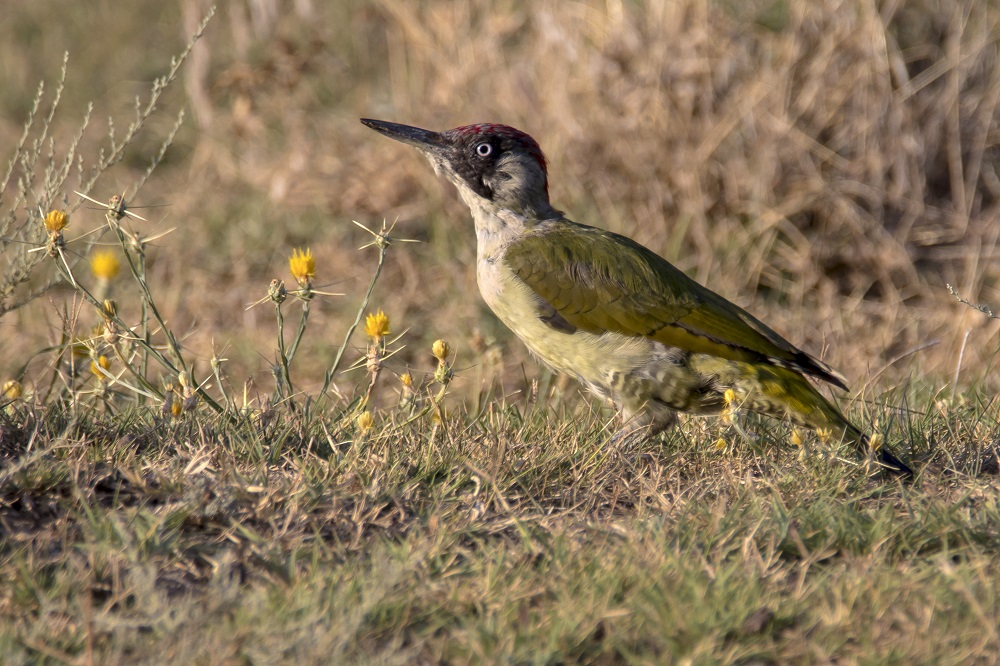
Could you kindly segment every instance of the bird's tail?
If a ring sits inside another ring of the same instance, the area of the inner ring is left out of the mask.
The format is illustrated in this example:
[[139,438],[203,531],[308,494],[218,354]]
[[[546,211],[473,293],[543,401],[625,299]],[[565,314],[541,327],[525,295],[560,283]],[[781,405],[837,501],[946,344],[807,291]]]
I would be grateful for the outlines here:
[[[913,479],[913,470],[881,444],[875,451],[875,458],[882,467],[891,474]],[[843,424],[845,424],[843,436],[845,441],[852,443],[862,452],[870,451],[873,447],[871,438],[859,430],[841,414],[837,412]]]
[[[873,448],[872,439],[863,433],[843,416],[835,406],[822,398],[825,404],[822,409],[816,411],[822,413],[826,423],[817,428],[832,428],[835,432],[839,430],[842,439],[854,445],[860,452],[865,453]],[[912,479],[914,475],[913,470],[897,458],[884,445],[876,444],[877,448],[874,453],[877,461],[885,470],[892,474],[908,479]]]
[[759,391],[752,400],[755,410],[779,417],[784,413],[791,421],[852,444],[864,455],[874,447],[877,461],[890,473],[909,478],[913,478],[913,471],[884,447],[874,442],[843,416],[839,409],[819,393],[811,383],[796,372],[778,367],[771,367],[766,369],[756,368]]

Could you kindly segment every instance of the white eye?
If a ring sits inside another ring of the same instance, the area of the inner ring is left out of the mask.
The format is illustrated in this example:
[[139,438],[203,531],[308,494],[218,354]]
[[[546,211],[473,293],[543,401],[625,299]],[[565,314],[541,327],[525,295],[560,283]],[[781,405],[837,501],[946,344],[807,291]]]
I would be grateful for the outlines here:
[[491,144],[485,142],[477,145],[475,150],[478,156],[482,157],[486,157],[492,154],[493,148]]

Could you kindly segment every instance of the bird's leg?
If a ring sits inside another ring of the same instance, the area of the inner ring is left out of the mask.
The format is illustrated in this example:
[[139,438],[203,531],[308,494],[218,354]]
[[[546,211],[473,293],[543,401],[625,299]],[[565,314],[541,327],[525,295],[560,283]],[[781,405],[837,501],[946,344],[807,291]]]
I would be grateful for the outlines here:
[[653,437],[677,422],[676,412],[663,410],[655,416],[645,409],[634,412],[622,409],[621,416],[623,422],[621,428],[613,434],[608,443],[611,448],[620,454],[625,455],[631,447],[648,438]]
[[608,442],[609,447],[616,450],[621,450],[625,448],[629,445],[637,442],[650,435],[651,428],[650,424],[644,424],[633,422],[625,424],[612,435]]

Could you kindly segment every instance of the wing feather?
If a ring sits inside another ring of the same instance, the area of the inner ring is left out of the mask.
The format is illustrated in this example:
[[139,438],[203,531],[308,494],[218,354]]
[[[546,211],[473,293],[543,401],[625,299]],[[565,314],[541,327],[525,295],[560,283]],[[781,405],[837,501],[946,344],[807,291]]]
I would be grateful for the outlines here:
[[548,221],[506,248],[504,259],[510,269],[544,301],[542,311],[565,331],[578,329],[596,334],[612,331],[631,336],[645,336],[672,347],[738,361],[767,362],[805,373],[846,389],[846,379],[830,367],[800,350],[743,309],[701,285],[651,251],[628,238],[613,233],[563,220]]

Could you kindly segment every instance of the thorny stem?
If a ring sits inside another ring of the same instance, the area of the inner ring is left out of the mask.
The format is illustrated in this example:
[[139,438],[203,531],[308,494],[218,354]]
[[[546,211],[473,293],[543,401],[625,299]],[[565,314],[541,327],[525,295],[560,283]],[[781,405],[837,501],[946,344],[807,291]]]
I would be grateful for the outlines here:
[[429,402],[411,415],[403,424],[409,424],[419,420],[432,411],[437,413],[442,423],[444,423],[444,415],[440,405],[447,393],[448,384],[442,383],[441,387],[435,395],[431,396]]
[[371,379],[369,385],[367,389],[364,397],[361,402],[361,406],[367,406],[369,402],[375,386],[379,376],[381,372],[381,369],[378,369],[371,373]]
[[229,394],[226,390],[223,381],[221,363],[214,355],[213,358],[212,365],[213,373],[217,382],[218,387],[225,401],[226,412],[233,410],[233,402]]
[[[148,346],[150,338],[148,321],[149,321],[147,304],[145,299],[142,299],[140,304],[141,308],[141,334],[144,341]],[[137,243],[138,248],[137,251],[139,267],[139,273],[144,281],[146,276],[145,263],[145,253],[141,243]],[[142,348],[142,357],[140,363],[140,375],[146,376],[148,368],[149,355],[144,345]]]
[[355,320],[349,328],[339,349],[332,365],[326,373],[324,384],[318,398],[319,399],[326,395],[333,378],[338,370],[350,340],[367,310],[374,288],[382,270],[386,256],[389,243],[387,236],[379,235],[380,242],[375,243],[379,250],[377,265],[369,284],[367,291],[357,312]]
[[[139,283],[155,317],[160,324],[171,346],[171,349],[177,357],[182,370],[186,370],[175,339],[172,333],[160,316],[144,279],[139,277],[137,269],[127,249],[123,233],[118,225],[114,225],[125,254],[126,260],[134,276]],[[107,316],[124,331],[132,330],[118,315],[108,315],[104,310],[103,305],[82,285],[76,280],[64,257],[61,249],[58,254],[62,260],[56,262],[57,268],[85,299],[93,305],[102,315]],[[166,369],[174,375],[179,374],[178,368],[147,340],[136,337],[130,337],[141,346],[146,353],[150,354]],[[163,398],[163,393],[149,382],[120,355],[126,369],[142,386],[158,397]],[[192,385],[196,386],[198,394],[216,413],[223,413],[222,407],[191,377]]]
[[294,357],[305,332],[309,315],[311,301],[307,300],[303,300],[303,310],[296,335],[291,346],[288,351],[288,361],[290,364]]
[[275,308],[277,323],[277,338],[279,358],[282,372],[280,377],[276,377],[276,388],[275,403],[283,397],[287,397],[291,402],[293,391],[289,368],[289,357],[286,353],[283,328],[284,320],[280,302],[275,302]]
[[374,358],[378,359],[374,364],[370,372],[371,376],[370,381],[364,396],[361,402],[361,407],[366,407],[368,404],[382,369],[381,359],[384,354],[384,339],[373,342],[372,348],[369,353],[369,358]]
[[[124,331],[130,330],[127,325],[116,315],[110,315],[104,311],[102,303],[98,301],[88,289],[76,281],[67,264],[63,262],[57,262],[58,270],[63,273],[66,279],[75,286],[76,290],[104,316],[108,317]],[[137,340],[140,344],[147,348],[159,360],[162,365],[173,373],[177,372],[176,368],[156,349],[148,346],[145,341]],[[123,363],[130,373],[146,388],[162,398],[162,393],[148,382],[145,378],[140,376],[128,363]]]
[[155,304],[144,275],[144,271],[140,271],[137,265],[128,249],[128,240],[118,221],[114,219],[115,211],[108,211],[108,219],[119,240],[127,263],[134,278],[139,285],[143,295],[143,302],[147,305],[149,310],[160,326],[165,336],[171,352],[181,371],[187,371],[188,369],[181,353],[179,345],[172,331],[167,325]]

